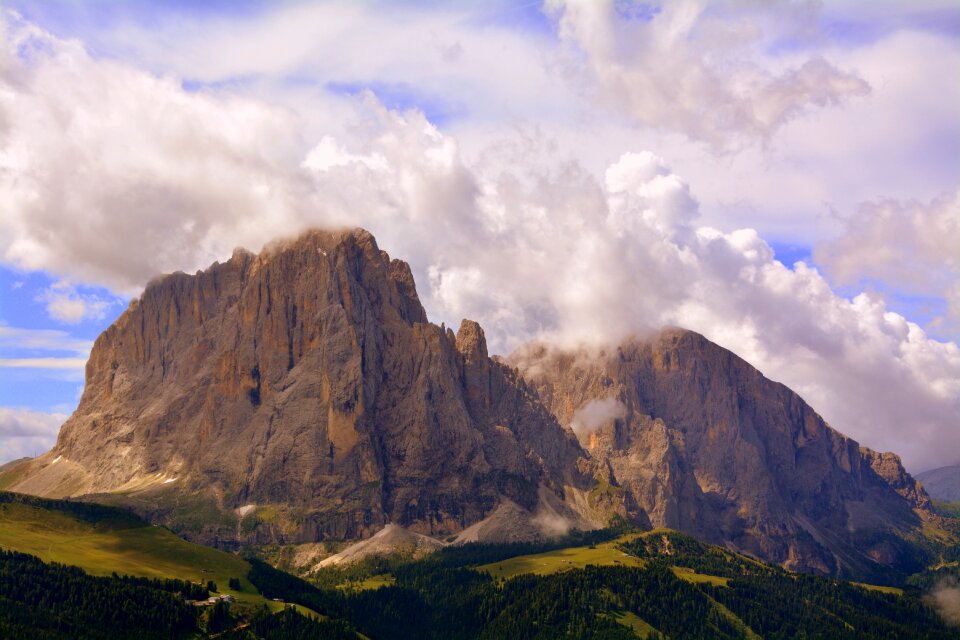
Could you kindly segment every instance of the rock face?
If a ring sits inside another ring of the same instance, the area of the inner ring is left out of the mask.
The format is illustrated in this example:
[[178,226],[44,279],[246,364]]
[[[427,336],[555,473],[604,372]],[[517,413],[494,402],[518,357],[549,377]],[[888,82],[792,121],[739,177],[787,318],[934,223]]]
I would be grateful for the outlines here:
[[329,566],[354,563],[369,557],[382,556],[398,553],[402,553],[414,558],[419,558],[445,546],[444,542],[422,534],[413,533],[395,524],[390,524],[372,536],[318,562],[313,568],[317,569]]
[[366,538],[390,525],[445,540],[520,540],[601,525],[617,512],[644,526],[670,527],[798,569],[866,576],[876,567],[908,565],[911,550],[902,539],[918,531],[930,499],[892,454],[876,454],[830,428],[802,399],[728,351],[689,331],[669,330],[605,353],[563,352],[532,344],[505,362],[489,357],[481,326],[465,319],[457,333],[428,322],[408,266],[382,252],[369,232],[311,232],[255,255],[238,250],[229,261],[193,275],[178,273],[157,280],[97,339],[87,366],[85,390],[78,409],[63,426],[54,450],[3,473],[13,490],[49,496],[77,496],[123,504],[194,539],[213,544],[299,543]]
[[947,502],[960,502],[960,465],[954,465],[930,470],[920,473],[917,477],[932,498]]
[[781,384],[770,381],[742,359],[693,332],[669,328],[647,339],[634,341],[606,353],[562,352],[535,345],[524,348],[510,358],[561,423],[574,426],[602,481],[599,490],[615,509],[651,526],[678,529],[714,543],[725,544],[796,569],[866,576],[877,563],[909,568],[910,550],[901,538],[916,531],[930,504],[924,489],[906,473],[895,454],[873,452],[829,427],[800,397]]
[[228,261],[192,276],[179,273],[156,280],[96,342],[87,365],[86,387],[79,407],[62,428],[55,449],[33,463],[36,471],[16,489],[50,495],[74,495],[107,492],[134,494],[190,495],[226,514],[239,513],[234,536],[230,517],[202,540],[297,541],[364,538],[393,522],[433,536],[453,534],[488,515],[504,498],[533,510],[542,486],[562,497],[565,485],[580,483],[575,462],[583,454],[573,434],[562,429],[511,369],[488,358],[483,332],[477,324],[465,320],[458,334],[427,322],[408,265],[382,252],[369,232],[311,232],[292,242],[271,247],[258,256],[239,251]]

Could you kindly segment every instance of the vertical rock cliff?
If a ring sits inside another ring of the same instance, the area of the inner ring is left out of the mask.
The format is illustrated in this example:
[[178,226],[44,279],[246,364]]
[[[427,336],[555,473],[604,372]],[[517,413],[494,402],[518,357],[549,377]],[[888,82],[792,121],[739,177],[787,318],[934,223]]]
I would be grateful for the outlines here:
[[[742,359],[693,332],[670,328],[643,340],[635,340],[603,353],[565,352],[532,344],[510,357],[562,425],[572,425],[592,458],[612,506],[652,526],[674,528],[798,569],[862,575],[883,566],[910,568],[914,552],[903,539],[917,533],[928,514],[929,498],[893,454],[872,452],[828,426],[820,416],[787,387],[769,380]],[[590,414],[598,400],[620,408],[609,415],[591,423]]]
[[408,266],[382,252],[369,232],[311,231],[294,240],[273,244],[257,256],[238,249],[230,260],[193,275],[178,273],[155,280],[97,340],[88,362],[83,396],[51,452],[17,467],[12,490],[51,496],[77,496],[124,504],[195,539],[220,545],[366,538],[390,524],[449,539],[519,539],[602,525],[616,512],[641,525],[673,528],[798,569],[865,576],[886,567],[910,570],[919,560],[911,543],[931,516],[928,496],[893,454],[874,453],[829,427],[797,394],[766,378],[742,359],[693,332],[675,328],[595,354],[529,345],[504,362],[489,356],[482,327],[465,319],[457,332],[428,322]]
[[274,245],[257,256],[238,250],[230,260],[193,275],[178,273],[156,280],[96,342],[88,362],[86,387],[78,409],[63,426],[55,449],[33,464],[35,471],[17,488],[49,495],[155,492],[154,501],[164,505],[163,496],[192,496],[226,514],[246,508],[280,539],[359,538],[394,522],[433,535],[448,535],[481,519],[504,499],[533,510],[542,486],[562,500],[565,484],[576,480],[576,459],[583,454],[573,434],[562,429],[510,369],[489,359],[481,328],[465,320],[458,334],[427,322],[408,265],[382,252],[369,232],[355,231],[309,233],[291,242]]

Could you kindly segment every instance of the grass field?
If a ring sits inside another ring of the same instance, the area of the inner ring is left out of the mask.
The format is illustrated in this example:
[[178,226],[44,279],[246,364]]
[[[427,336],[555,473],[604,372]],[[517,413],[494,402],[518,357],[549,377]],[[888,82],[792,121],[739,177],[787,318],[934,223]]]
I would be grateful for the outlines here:
[[393,586],[396,582],[395,577],[391,574],[382,574],[365,578],[367,579],[356,581],[349,581],[338,585],[338,589],[363,591],[366,590],[374,590],[386,586]]
[[11,486],[22,478],[25,473],[25,465],[20,465],[28,459],[24,458],[9,462],[0,466],[0,490],[4,490]]
[[[477,567],[478,571],[484,571],[497,578],[507,579],[523,574],[547,575],[561,571],[586,567],[588,565],[602,566],[617,565],[640,567],[645,566],[645,561],[625,553],[617,548],[618,544],[633,539],[638,534],[629,534],[615,540],[588,547],[576,547],[560,549],[538,554],[519,556]],[[692,583],[706,583],[719,586],[727,586],[728,578],[698,573],[692,569],[684,567],[670,567],[677,577]]]
[[726,587],[729,580],[729,578],[698,573],[691,568],[676,566],[670,568],[677,577],[688,582],[695,583],[704,583],[716,586],[722,586]]
[[531,573],[539,575],[547,575],[561,571],[586,567],[588,565],[606,566],[619,564],[625,566],[641,567],[645,564],[643,560],[629,555],[616,548],[616,545],[627,538],[602,543],[591,547],[571,547],[538,554],[519,556],[477,567],[478,571],[484,571],[498,578],[508,579],[518,575]]
[[863,588],[872,591],[902,596],[904,592],[902,589],[896,587],[875,585],[856,582],[850,584],[852,584]]
[[[232,554],[188,542],[163,528],[147,525],[133,518],[115,518],[93,523],[79,519],[68,513],[17,503],[0,503],[0,547],[35,555],[46,561],[78,566],[93,575],[108,575],[114,573],[157,578],[176,578],[202,583],[213,580],[221,593],[232,593],[239,601],[254,604],[266,603],[273,609],[282,608],[283,604],[270,602],[260,596],[246,577],[250,567],[246,561]],[[240,578],[240,591],[228,589],[229,578]]]
[[[497,578],[508,579],[518,575],[530,573],[541,575],[545,575],[592,565],[602,566],[617,565],[640,567],[645,566],[645,561],[625,553],[616,546],[634,538],[639,534],[629,534],[615,540],[588,547],[577,547],[561,549],[543,553],[515,557],[477,567],[477,570],[484,571]],[[728,578],[698,573],[690,568],[674,566],[670,568],[677,577],[688,582],[721,586],[727,586]],[[617,622],[630,628],[640,639],[649,637],[657,630],[632,612],[622,612],[613,617]],[[711,599],[711,601],[721,614],[731,619],[750,639],[760,638],[729,610]]]
[[631,629],[635,635],[642,639],[646,639],[652,635],[657,633],[657,630],[635,614],[629,611],[619,613],[614,616],[615,621]]

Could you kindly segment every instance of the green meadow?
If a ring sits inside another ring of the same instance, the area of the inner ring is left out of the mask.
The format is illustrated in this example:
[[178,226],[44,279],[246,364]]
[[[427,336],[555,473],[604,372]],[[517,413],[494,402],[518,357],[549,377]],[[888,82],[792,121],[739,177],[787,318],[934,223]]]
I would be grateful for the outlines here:
[[643,560],[629,555],[616,548],[617,540],[590,546],[565,548],[537,554],[518,556],[477,567],[477,570],[486,572],[497,578],[507,579],[523,574],[547,575],[566,570],[583,568],[589,565],[602,566],[619,564],[630,567],[641,567],[645,564]]
[[[215,581],[220,593],[231,593],[239,601],[255,604],[267,602],[246,578],[250,566],[245,560],[232,554],[186,541],[164,528],[150,525],[134,517],[117,512],[100,519],[86,518],[69,511],[22,502],[12,501],[0,503],[0,547],[34,555],[45,561],[77,566],[94,575],[124,574],[155,578],[175,578],[201,583]],[[229,589],[229,578],[239,578],[240,590]],[[271,608],[276,609],[283,605],[270,602]]]
[[[638,534],[628,534],[611,541],[589,546],[564,548],[542,553],[518,556],[476,567],[478,571],[483,571],[497,578],[506,579],[525,574],[548,575],[562,571],[583,568],[589,565],[598,566],[622,565],[628,567],[644,567],[647,561],[626,553],[618,548],[619,544],[638,538]],[[692,583],[704,583],[720,586],[726,586],[728,578],[698,573],[692,568],[674,566],[670,568],[677,577]]]

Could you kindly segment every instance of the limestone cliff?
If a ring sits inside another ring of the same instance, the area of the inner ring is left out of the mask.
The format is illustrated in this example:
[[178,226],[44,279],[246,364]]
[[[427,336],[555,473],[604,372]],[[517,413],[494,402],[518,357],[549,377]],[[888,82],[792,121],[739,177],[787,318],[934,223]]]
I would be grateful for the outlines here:
[[457,333],[428,322],[408,266],[382,252],[369,232],[311,232],[253,255],[239,249],[230,260],[193,275],[179,273],[159,278],[97,339],[87,366],[85,389],[78,409],[63,426],[54,449],[5,476],[14,490],[50,496],[73,496],[124,504],[199,541],[224,545],[309,542],[367,538],[390,524],[447,541],[524,539],[601,525],[617,512],[644,526],[672,527],[798,569],[866,576],[879,567],[910,567],[913,550],[907,542],[930,516],[928,496],[892,454],[876,454],[829,427],[802,399],[728,351],[691,332],[673,329],[602,352],[566,351],[531,344],[504,362],[489,356],[482,327],[466,319]]
[[[864,575],[881,565],[910,565],[912,555],[903,538],[917,532],[930,503],[921,486],[906,473],[896,455],[875,453],[828,426],[820,416],[789,388],[767,379],[744,360],[691,331],[670,329],[602,353],[566,352],[535,345],[525,347],[510,358],[561,423],[576,428],[582,444],[591,455],[611,506],[651,526],[679,529],[715,543],[725,544],[795,569]],[[597,424],[591,424],[587,415],[598,400],[622,407]]]
[[542,485],[562,498],[565,485],[577,481],[576,460],[583,454],[573,434],[562,429],[510,369],[489,359],[481,327],[466,320],[458,334],[427,322],[408,265],[385,254],[365,230],[311,232],[291,242],[273,245],[258,256],[238,250],[230,260],[193,275],[178,273],[156,280],[96,342],[87,365],[85,389],[79,407],[62,428],[55,449],[33,463],[30,475],[15,489],[48,495],[112,494],[175,527],[206,509],[208,517],[186,532],[206,541],[295,541],[362,538],[392,523],[440,536],[456,533],[489,514],[504,498],[533,510]]

